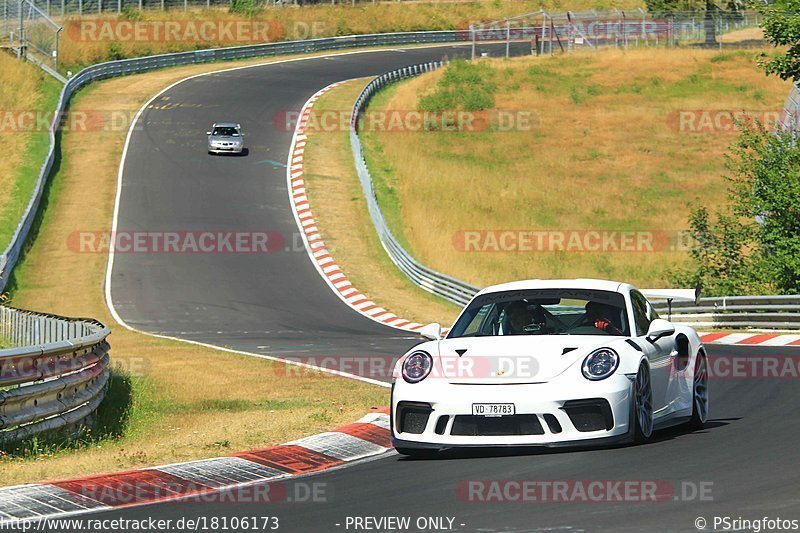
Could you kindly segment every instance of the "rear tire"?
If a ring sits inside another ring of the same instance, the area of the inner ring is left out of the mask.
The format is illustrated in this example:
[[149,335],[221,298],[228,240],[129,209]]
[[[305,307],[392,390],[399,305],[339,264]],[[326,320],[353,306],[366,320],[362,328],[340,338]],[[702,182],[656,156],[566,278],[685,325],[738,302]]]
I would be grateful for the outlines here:
[[705,428],[708,418],[708,407],[709,403],[708,388],[708,365],[706,356],[702,352],[697,355],[693,380],[693,408],[691,418],[687,424],[692,430],[700,430]]
[[633,411],[633,440],[637,443],[644,443],[651,440],[653,431],[653,415],[652,392],[650,380],[649,370],[645,364],[640,364],[633,387],[634,390],[631,407]]

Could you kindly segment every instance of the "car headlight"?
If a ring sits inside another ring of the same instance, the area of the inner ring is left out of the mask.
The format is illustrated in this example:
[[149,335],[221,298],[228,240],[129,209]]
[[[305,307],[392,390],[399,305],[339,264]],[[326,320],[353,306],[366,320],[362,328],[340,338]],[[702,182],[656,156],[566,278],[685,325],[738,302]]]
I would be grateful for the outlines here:
[[619,356],[615,351],[609,348],[601,348],[592,352],[583,360],[582,371],[585,378],[595,381],[604,379],[612,375],[619,365]]
[[427,352],[421,351],[415,351],[405,358],[402,368],[402,375],[405,381],[409,383],[416,383],[421,381],[429,375],[433,365],[432,357]]

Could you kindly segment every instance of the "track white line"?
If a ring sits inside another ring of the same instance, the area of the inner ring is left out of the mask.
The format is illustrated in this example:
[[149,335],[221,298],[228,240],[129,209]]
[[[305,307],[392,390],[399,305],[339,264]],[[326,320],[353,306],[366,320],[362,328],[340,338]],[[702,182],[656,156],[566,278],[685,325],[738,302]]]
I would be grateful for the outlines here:
[[[131,331],[152,337],[173,340],[212,349],[274,361],[311,369],[388,388],[390,384],[369,378],[277,357],[234,349],[187,339],[143,331],[128,324],[119,314],[114,306],[111,289],[111,284],[115,253],[115,236],[118,229],[124,170],[132,135],[143,113],[151,103],[163,94],[182,83],[199,77],[234,71],[287,63],[312,60],[335,56],[342,56],[372,53],[384,53],[388,50],[357,50],[306,57],[286,59],[220,69],[196,74],[180,79],[161,90],[140,107],[133,119],[127,133],[118,170],[116,192],[112,219],[111,236],[104,285],[104,297],[106,305],[112,317],[118,324]],[[450,43],[410,47],[411,49],[436,48],[467,46]],[[287,166],[291,165],[292,150],[290,150]],[[291,148],[293,149],[297,138],[293,135]],[[287,177],[291,178],[287,167]],[[308,245],[303,234],[304,243]]]

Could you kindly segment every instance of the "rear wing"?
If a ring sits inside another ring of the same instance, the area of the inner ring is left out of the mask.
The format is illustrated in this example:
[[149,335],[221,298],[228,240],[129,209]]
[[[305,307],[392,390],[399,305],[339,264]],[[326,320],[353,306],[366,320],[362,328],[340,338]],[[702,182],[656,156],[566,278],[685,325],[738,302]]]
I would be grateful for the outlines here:
[[672,300],[685,301],[690,301],[697,304],[700,298],[701,291],[699,287],[695,289],[644,289],[639,291],[647,298],[650,299],[666,299],[668,308],[668,320],[671,320]]
[[669,302],[674,300],[681,301],[690,301],[697,303],[700,297],[700,288],[695,289],[643,289],[639,291],[648,299],[665,299]]

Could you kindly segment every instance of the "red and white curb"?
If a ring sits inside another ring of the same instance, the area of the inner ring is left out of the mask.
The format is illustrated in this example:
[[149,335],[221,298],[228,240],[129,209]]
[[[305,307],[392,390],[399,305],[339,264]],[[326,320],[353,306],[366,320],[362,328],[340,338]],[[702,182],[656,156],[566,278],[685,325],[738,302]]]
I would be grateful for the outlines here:
[[269,485],[270,492],[264,492],[264,482],[281,482],[295,477],[325,470],[385,453],[391,448],[388,409],[377,409],[355,422],[334,430],[265,449],[243,452],[230,456],[54,482],[0,488],[0,525],[23,520],[39,520],[172,500],[225,501],[286,502],[286,489],[279,485]]
[[288,187],[291,206],[309,256],[319,273],[337,295],[351,308],[370,319],[391,327],[408,331],[418,331],[424,325],[401,318],[378,305],[353,286],[329,252],[316,225],[306,192],[303,161],[307,138],[306,131],[312,107],[321,96],[342,83],[334,83],[318,91],[306,102],[301,110],[290,148],[287,170]]
[[800,346],[800,334],[759,333],[699,333],[702,342],[710,344],[738,345],[749,346]]

